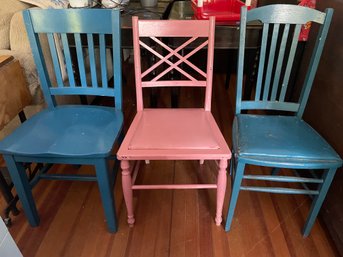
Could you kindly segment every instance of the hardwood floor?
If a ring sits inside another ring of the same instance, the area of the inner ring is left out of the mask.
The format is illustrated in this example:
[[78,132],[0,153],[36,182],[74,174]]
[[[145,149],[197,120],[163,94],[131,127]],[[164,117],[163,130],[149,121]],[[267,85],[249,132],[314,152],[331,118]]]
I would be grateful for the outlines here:
[[[226,234],[222,226],[218,227],[214,223],[215,209],[215,190],[147,190],[134,192],[134,206],[136,218],[136,223],[132,229],[126,223],[126,210],[121,188],[121,177],[118,173],[115,189],[116,206],[120,228],[115,235],[107,232],[97,184],[93,182],[81,182],[41,181],[33,190],[41,220],[40,227],[30,228],[23,213],[13,219],[13,225],[9,230],[25,257],[74,257],[78,256],[91,257],[111,256],[115,257],[187,257],[198,256],[206,257],[233,256],[288,256],[295,257],[338,256],[321,222],[317,220],[309,237],[303,238],[301,233],[311,201],[305,196],[277,195],[249,192],[240,193],[231,231]],[[215,181],[216,167],[214,163],[206,162],[201,168],[196,161],[155,161],[147,165],[143,164],[137,182],[184,183],[198,181]],[[234,83],[227,92],[224,87],[225,76],[217,73],[214,79],[213,104],[213,113],[229,145],[231,141],[231,126],[234,110]],[[132,76],[127,76],[127,86],[124,86],[124,106],[126,129],[135,112],[133,80]],[[93,173],[94,169],[89,166],[77,167],[73,166],[57,165],[52,168],[52,172],[61,173],[77,172],[82,174]],[[181,106],[187,106],[197,102],[201,96],[188,88],[180,98]],[[226,214],[230,192],[230,179],[224,206],[224,219]],[[161,105],[167,105],[168,97],[163,97]],[[268,170],[254,168],[255,171],[264,173]],[[132,68],[126,67],[124,74],[128,74]]]

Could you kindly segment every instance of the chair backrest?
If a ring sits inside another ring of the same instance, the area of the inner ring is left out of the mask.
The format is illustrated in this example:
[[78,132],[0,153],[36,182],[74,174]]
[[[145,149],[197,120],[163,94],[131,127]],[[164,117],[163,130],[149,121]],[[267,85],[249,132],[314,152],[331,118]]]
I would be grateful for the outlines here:
[[[32,50],[44,96],[49,107],[55,107],[55,95],[85,95],[106,96],[115,97],[115,102],[116,108],[121,109],[121,47],[121,43],[120,10],[90,9],[54,9],[38,10],[25,10],[23,14]],[[42,50],[41,41],[46,34],[50,51],[53,67],[54,74],[49,76],[46,65],[45,57]],[[108,66],[113,63],[114,85],[108,85]],[[106,48],[112,48],[112,60],[107,60]],[[90,74],[90,81],[87,81],[85,65],[89,64]],[[88,49],[89,60],[86,64],[85,49]],[[63,69],[66,69],[67,78],[65,80],[62,76]],[[97,63],[100,63],[100,74],[97,74]],[[77,80],[73,70],[77,70],[79,76]],[[58,55],[58,51],[63,53],[63,59]],[[59,45],[61,45],[62,51],[59,51]],[[98,49],[100,54],[94,54]],[[52,82],[54,81],[53,76],[55,77],[56,84]],[[76,53],[73,56],[72,51]]]
[[[240,40],[238,64],[237,89],[236,106],[236,115],[243,110],[259,109],[262,110],[276,110],[292,112],[301,117],[304,111],[312,85],[326,38],[331,21],[333,9],[326,9],[325,13],[312,9],[295,5],[269,5],[248,11],[246,7],[242,7],[241,12],[240,35]],[[290,76],[298,43],[299,34],[303,25],[310,26],[309,22],[318,23],[320,27],[304,81],[299,98],[288,100],[286,97]],[[244,57],[246,30],[247,23],[252,21],[260,21],[263,25],[261,40],[261,45],[257,78],[255,93],[251,100],[242,100]]]
[[[213,71],[214,34],[215,28],[215,20],[212,16],[209,20],[138,20],[138,17],[132,17],[135,72],[137,105],[137,111],[143,110],[143,88],[150,87],[205,87],[205,101],[204,106],[205,110],[209,111],[211,107],[212,81]],[[193,61],[189,58],[202,49],[207,49],[207,61],[203,62],[206,67],[202,69],[192,62]],[[142,49],[146,49],[148,53],[154,56],[157,61],[144,70],[141,55]],[[178,72],[181,75],[180,79],[171,78],[169,73],[172,71]],[[161,65],[166,67],[162,67],[163,71],[157,71]]]

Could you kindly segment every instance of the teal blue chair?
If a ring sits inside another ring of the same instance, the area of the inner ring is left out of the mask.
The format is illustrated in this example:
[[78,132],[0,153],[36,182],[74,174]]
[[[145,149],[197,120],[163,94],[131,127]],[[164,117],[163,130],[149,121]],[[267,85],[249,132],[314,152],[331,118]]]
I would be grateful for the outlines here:
[[[121,83],[120,12],[116,10],[90,9],[49,10],[28,10],[23,12],[24,19],[47,108],[30,118],[10,135],[0,142],[0,151],[4,156],[5,161],[29,222],[33,226],[39,226],[39,218],[32,194],[32,187],[39,179],[97,181],[103,205],[109,232],[116,232],[117,226],[113,187],[115,174],[109,167],[109,160],[115,159],[112,153],[113,146],[120,136],[123,123]],[[105,96],[115,99],[115,107],[110,107],[90,105],[57,105],[55,97],[63,95],[78,95]],[[96,175],[50,174],[45,171],[54,163],[81,165],[95,165]],[[23,163],[40,163],[47,164],[33,180],[29,182],[25,173]],[[49,75],[47,71],[46,60],[41,47],[42,34],[46,35],[48,40],[54,73]],[[87,81],[84,53],[85,46],[88,50],[89,55],[90,77]],[[114,85],[109,85],[107,64],[113,62]],[[106,48],[110,45],[113,50],[111,60],[106,62]],[[59,58],[57,51],[57,46],[60,39],[63,52],[63,59]],[[72,60],[71,49],[76,49],[77,65]],[[80,79],[76,79],[74,72],[75,67],[77,67]],[[100,71],[96,69],[96,59],[99,59]],[[62,77],[63,69],[66,70],[67,78]],[[99,48],[99,55],[95,55],[95,48]]]
[[[308,236],[320,209],[337,169],[342,165],[342,159],[326,141],[308,124],[302,118],[303,113],[307,102],[331,21],[333,10],[329,8],[324,12],[294,5],[269,5],[249,11],[243,6],[241,14],[236,106],[236,114],[234,119],[232,136],[233,142],[233,156],[231,165],[232,179],[232,188],[225,228],[226,232],[230,230],[239,192],[245,190],[261,192],[297,194],[308,194],[313,196],[313,202],[303,232],[303,236]],[[291,97],[288,88],[289,81],[300,32],[303,24],[307,24],[310,20],[312,24],[311,32],[315,32],[313,25],[318,24],[319,30],[315,45],[300,92],[299,97]],[[246,24],[252,21],[262,21],[261,45],[257,78],[257,84],[251,99],[242,99],[243,76]],[[280,175],[275,172],[270,175],[252,173],[246,174],[245,169],[247,165],[271,167],[275,171],[281,168],[286,168],[294,171],[295,175]],[[242,183],[243,180],[250,180],[269,181],[261,186],[252,186],[248,183]],[[268,185],[275,182],[284,183],[289,186],[273,187]],[[290,187],[294,183],[300,183],[305,187]],[[309,176],[310,173],[317,176]],[[313,186],[308,186],[309,182]]]

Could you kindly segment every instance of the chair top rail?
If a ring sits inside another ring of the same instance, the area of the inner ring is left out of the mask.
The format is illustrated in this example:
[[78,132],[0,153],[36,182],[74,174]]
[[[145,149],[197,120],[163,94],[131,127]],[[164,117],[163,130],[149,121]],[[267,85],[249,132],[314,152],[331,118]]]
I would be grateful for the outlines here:
[[[139,24],[138,28],[139,32],[139,37],[187,37],[191,36],[200,37],[209,37],[209,32],[210,20],[139,20]],[[133,19],[138,19],[138,17],[133,17]]]
[[322,24],[324,23],[325,18],[326,14],[317,10],[295,5],[277,4],[279,5],[269,5],[258,8],[251,10],[247,13],[247,22],[257,20],[259,20],[264,23],[277,23],[298,24],[305,24],[310,21],[316,22]]
[[[111,21],[113,16],[120,16],[120,12],[115,10],[103,9],[46,9],[43,14],[41,9],[34,9],[30,10],[33,27],[36,33],[87,33],[108,34],[112,34],[112,25],[108,22]],[[72,17],[78,17],[76,19]]]

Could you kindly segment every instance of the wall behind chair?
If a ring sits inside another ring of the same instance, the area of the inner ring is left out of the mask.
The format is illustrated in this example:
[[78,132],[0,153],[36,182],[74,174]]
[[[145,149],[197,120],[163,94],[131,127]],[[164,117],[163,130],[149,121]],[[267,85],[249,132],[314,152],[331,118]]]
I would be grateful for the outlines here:
[[[327,0],[323,1],[317,0],[317,5],[316,9],[323,11],[329,7],[335,8],[332,22],[321,60],[315,79],[310,97],[304,115],[304,119],[322,135],[334,148],[340,155],[343,159],[343,37],[342,33],[343,19],[343,0]],[[322,209],[320,215],[334,241],[341,256],[343,256],[343,170],[341,167],[337,172]],[[312,39],[306,47],[312,47],[314,43]],[[306,59],[306,50],[304,57]]]

